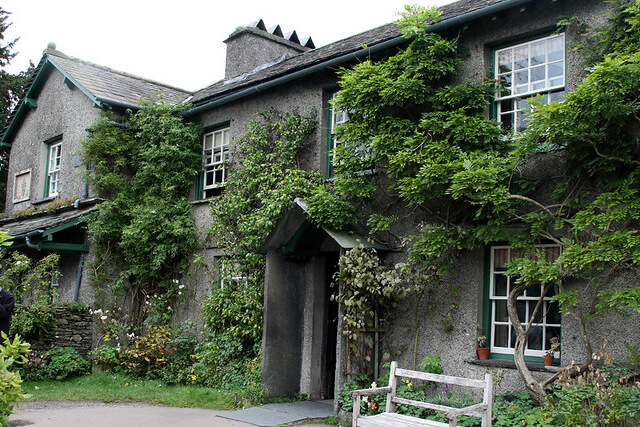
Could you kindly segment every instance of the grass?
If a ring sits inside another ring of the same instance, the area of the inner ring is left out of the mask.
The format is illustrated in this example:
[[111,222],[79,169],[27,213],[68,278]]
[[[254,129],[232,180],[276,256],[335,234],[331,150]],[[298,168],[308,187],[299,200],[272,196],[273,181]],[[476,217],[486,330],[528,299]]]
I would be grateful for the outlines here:
[[235,393],[231,391],[223,391],[205,387],[169,385],[157,380],[138,380],[119,373],[101,373],[78,377],[65,381],[26,381],[22,384],[23,392],[30,394],[30,400],[96,400],[106,402],[134,401],[155,404],[161,404],[170,406],[224,410],[234,409],[237,398]]

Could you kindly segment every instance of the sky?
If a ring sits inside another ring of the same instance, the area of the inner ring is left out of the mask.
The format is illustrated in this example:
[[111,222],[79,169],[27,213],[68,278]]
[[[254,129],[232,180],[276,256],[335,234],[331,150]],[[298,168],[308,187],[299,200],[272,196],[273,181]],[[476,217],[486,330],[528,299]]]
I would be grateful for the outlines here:
[[319,1],[281,0],[172,0],[2,0],[1,8],[11,13],[8,20],[13,25],[4,33],[5,42],[20,37],[13,52],[19,52],[6,71],[13,73],[26,69],[30,61],[37,64],[49,42],[53,42],[58,50],[68,55],[98,64],[191,91],[203,88],[223,78],[226,51],[224,41],[235,29],[262,18],[268,28],[279,24],[284,33],[295,30],[300,38],[311,35],[316,48],[395,20],[405,4],[419,3],[424,6],[440,6],[453,0],[323,0]]

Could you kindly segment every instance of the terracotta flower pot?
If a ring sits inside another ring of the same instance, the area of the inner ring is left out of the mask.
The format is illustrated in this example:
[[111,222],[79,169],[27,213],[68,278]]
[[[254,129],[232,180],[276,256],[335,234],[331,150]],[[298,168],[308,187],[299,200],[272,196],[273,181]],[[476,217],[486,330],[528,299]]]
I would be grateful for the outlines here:
[[489,356],[489,348],[487,347],[478,347],[477,350],[478,358],[481,360],[488,360]]
[[552,366],[554,362],[554,356],[552,355],[544,355],[543,357],[544,365],[547,366]]

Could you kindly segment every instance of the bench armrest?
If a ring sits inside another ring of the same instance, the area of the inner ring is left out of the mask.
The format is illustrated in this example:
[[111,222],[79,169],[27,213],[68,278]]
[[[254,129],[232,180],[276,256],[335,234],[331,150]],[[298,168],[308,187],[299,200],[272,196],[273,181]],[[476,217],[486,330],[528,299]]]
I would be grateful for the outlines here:
[[455,408],[449,411],[447,411],[445,415],[447,419],[451,420],[458,417],[462,415],[473,415],[472,413],[480,411],[485,411],[487,408],[487,404],[483,403],[477,404],[461,408]]
[[391,391],[391,388],[387,386],[388,387],[380,387],[365,389],[360,389],[351,391],[350,394],[351,397],[367,395],[373,394],[388,393]]

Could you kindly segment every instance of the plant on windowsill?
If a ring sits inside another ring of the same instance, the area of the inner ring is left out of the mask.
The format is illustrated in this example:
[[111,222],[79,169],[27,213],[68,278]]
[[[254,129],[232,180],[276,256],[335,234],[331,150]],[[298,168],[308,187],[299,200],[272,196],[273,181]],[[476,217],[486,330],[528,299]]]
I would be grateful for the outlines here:
[[554,361],[554,356],[556,351],[559,351],[560,347],[560,342],[559,337],[555,336],[557,337],[552,337],[550,340],[550,348],[548,349],[543,357],[545,367],[546,366],[552,366]]
[[489,349],[486,345],[486,335],[482,335],[477,338],[478,343],[477,350],[478,358],[481,360],[488,360],[489,354]]

